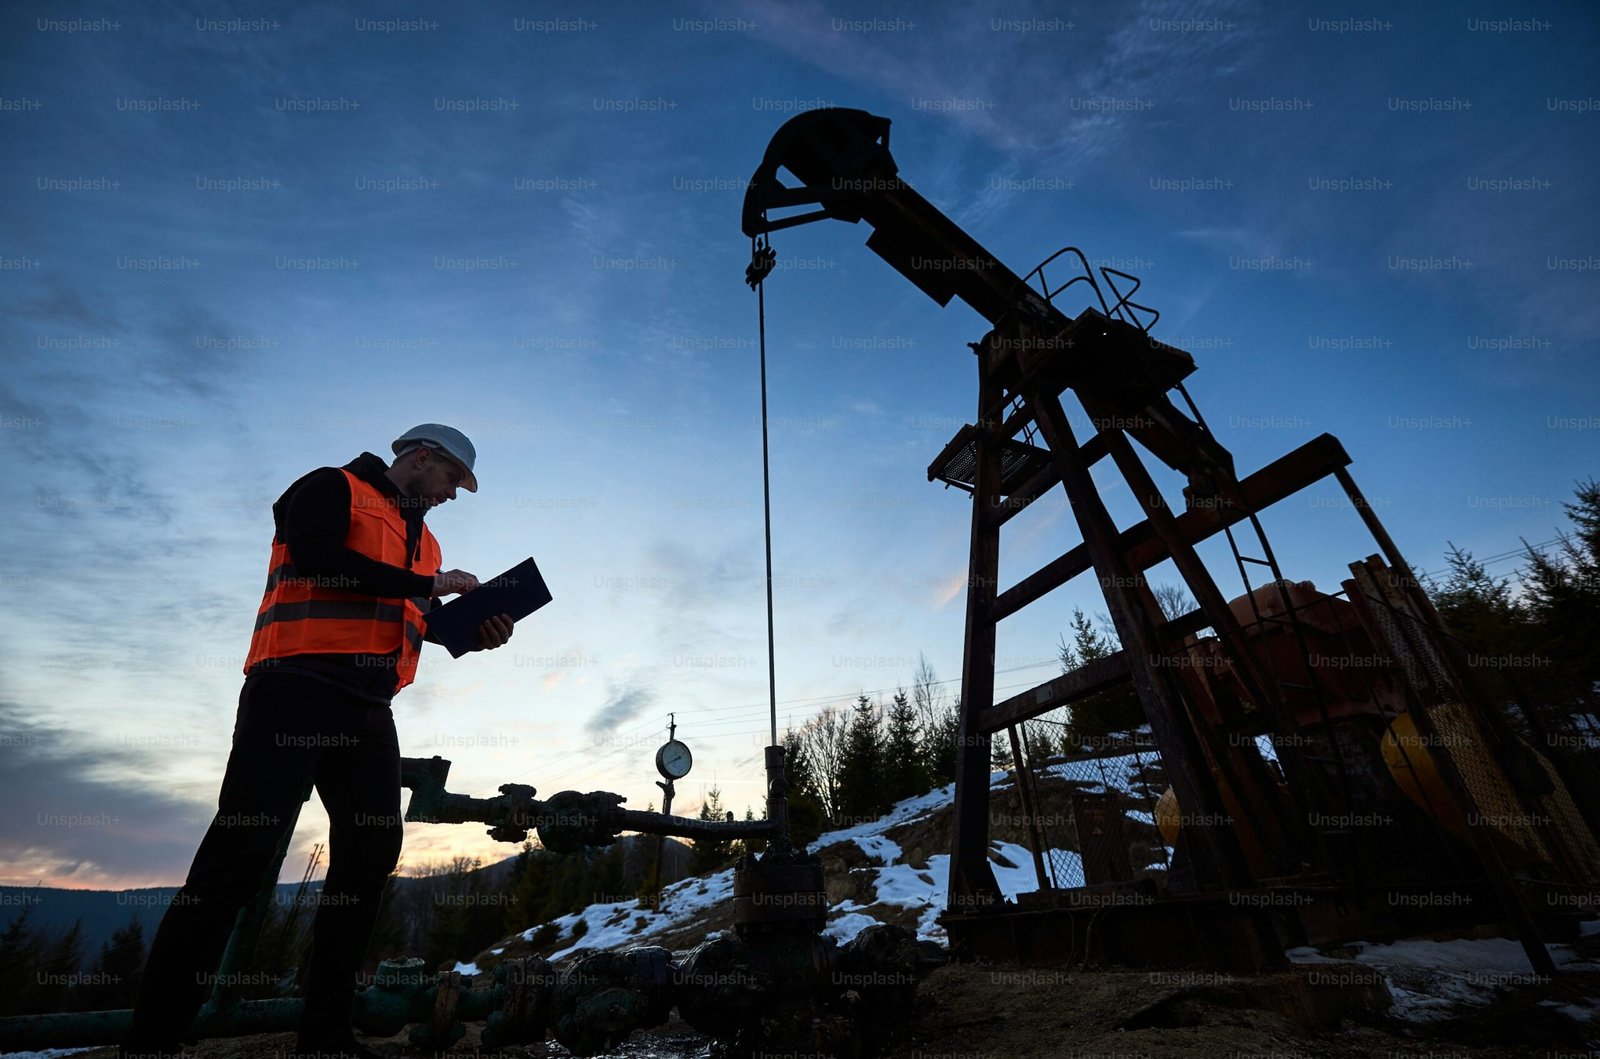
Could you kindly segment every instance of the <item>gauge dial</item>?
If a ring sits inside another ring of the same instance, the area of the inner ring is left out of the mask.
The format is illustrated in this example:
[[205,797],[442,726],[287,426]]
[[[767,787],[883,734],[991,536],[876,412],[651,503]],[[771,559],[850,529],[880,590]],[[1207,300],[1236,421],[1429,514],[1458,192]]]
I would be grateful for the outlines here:
[[680,779],[687,775],[692,765],[692,757],[689,747],[681,741],[673,739],[658,749],[656,756],[656,767],[663,776],[673,780]]

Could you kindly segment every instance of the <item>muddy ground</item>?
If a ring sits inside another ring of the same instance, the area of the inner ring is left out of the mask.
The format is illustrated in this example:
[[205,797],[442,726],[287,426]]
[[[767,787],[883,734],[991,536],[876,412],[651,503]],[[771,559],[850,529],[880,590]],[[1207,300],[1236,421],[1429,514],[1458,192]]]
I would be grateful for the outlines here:
[[[1313,990],[1318,1002],[1307,1003],[1306,969],[1251,978],[1122,970],[1079,970],[962,964],[937,969],[919,987],[917,1009],[905,1020],[884,1059],[1004,1059],[1034,1057],[1110,1059],[1199,1057],[1203,1059],[1344,1059],[1351,1056],[1378,1059],[1573,1059],[1600,1056],[1600,1023],[1580,1021],[1600,995],[1600,971],[1571,971],[1550,984],[1501,989],[1491,1003],[1457,1008],[1450,1017],[1426,1023],[1400,1019],[1385,1011],[1386,991],[1373,985],[1372,968],[1356,964],[1319,964],[1313,981],[1335,982],[1342,967],[1357,987]],[[707,1056],[713,1042],[675,1018],[665,1025],[639,1033],[607,1056],[673,1059]],[[293,1045],[292,1033],[203,1041],[194,1052],[196,1059],[281,1059]],[[498,1055],[510,1059],[541,1059],[571,1054],[554,1041],[492,1052],[479,1046],[480,1025],[470,1023],[466,1037],[444,1055]],[[371,1048],[392,1059],[434,1055],[399,1036],[387,1040],[365,1039]],[[114,1059],[114,1049],[95,1049],[82,1059]]]

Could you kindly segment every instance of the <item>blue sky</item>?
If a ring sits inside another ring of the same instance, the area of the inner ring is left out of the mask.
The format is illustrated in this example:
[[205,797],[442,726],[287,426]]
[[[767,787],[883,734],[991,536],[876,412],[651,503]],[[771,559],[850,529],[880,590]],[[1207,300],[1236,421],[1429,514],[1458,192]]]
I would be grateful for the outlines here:
[[[1599,423],[1596,12],[1582,3],[1318,10],[1318,5],[647,4],[477,5],[9,6],[0,38],[0,127],[4,136],[0,439],[14,485],[0,575],[0,754],[8,795],[0,816],[0,882],[109,887],[180,883],[215,804],[271,531],[270,502],[304,470],[346,461],[424,420],[457,424],[477,442],[481,488],[431,515],[448,564],[488,576],[534,554],[556,597],[502,651],[455,660],[434,653],[395,704],[403,754],[452,758],[451,790],[489,796],[501,782],[622,791],[637,808],[659,798],[650,761],[671,711],[697,756],[677,807],[692,813],[713,781],[734,809],[757,804],[767,721],[755,299],[742,284],[741,189],[783,119],[817,105],[855,106],[893,119],[891,146],[905,179],[1019,273],[1067,243],[1142,277],[1160,337],[1194,352],[1191,392],[1244,473],[1327,431],[1340,437],[1390,533],[1419,569],[1439,570],[1447,540],[1486,556],[1553,537],[1575,480],[1595,474]],[[780,264],[767,289],[780,725],[909,681],[920,651],[947,681],[959,676],[968,521],[966,495],[927,483],[926,466],[974,410],[973,342],[987,325],[960,302],[941,310],[861,245],[868,231],[830,222],[776,235]],[[1290,575],[1331,588],[1372,544],[1322,487],[1271,509],[1265,521]],[[1102,607],[1075,586],[1001,625],[1001,694],[1047,679],[1072,606]],[[1006,585],[1078,542],[1069,513],[1053,498],[1008,524],[1001,558]],[[404,860],[512,853],[471,827],[410,826]],[[327,822],[313,800],[284,871],[295,878]]]

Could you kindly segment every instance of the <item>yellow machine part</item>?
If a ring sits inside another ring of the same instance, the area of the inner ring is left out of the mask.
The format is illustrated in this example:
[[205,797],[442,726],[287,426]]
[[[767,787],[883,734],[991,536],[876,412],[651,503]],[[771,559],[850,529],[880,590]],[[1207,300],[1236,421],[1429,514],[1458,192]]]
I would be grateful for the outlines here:
[[[1487,754],[1480,729],[1460,703],[1444,703],[1429,710],[1441,743],[1450,749],[1474,805],[1469,809],[1530,862],[1553,863],[1578,877],[1568,881],[1583,883],[1600,875],[1600,846],[1550,760],[1532,747],[1522,747],[1549,777],[1553,790],[1536,796],[1548,826],[1541,833],[1515,795],[1503,768]],[[1397,716],[1386,731],[1381,748],[1385,763],[1404,793],[1456,837],[1466,840],[1467,821],[1447,792],[1438,771],[1435,753],[1425,744],[1408,713]],[[1553,858],[1549,842],[1558,844],[1562,857]]]
[[[1479,727],[1460,703],[1444,703],[1429,710],[1441,745],[1449,749],[1474,804],[1466,807],[1475,820],[1494,828],[1502,851],[1517,863],[1550,862],[1552,858],[1538,830],[1530,825],[1500,764],[1487,754]],[[1381,742],[1382,760],[1404,794],[1455,838],[1469,842],[1467,817],[1449,792],[1439,772],[1437,753],[1421,736],[1410,714],[1400,714],[1388,725]],[[1555,790],[1539,797],[1540,806],[1555,826],[1549,838],[1558,839],[1571,869],[1591,879],[1600,876],[1600,846],[1549,760],[1531,747],[1526,749],[1550,777]],[[1260,873],[1268,862],[1253,829],[1246,826],[1237,797],[1222,777],[1214,772],[1224,807],[1242,825],[1235,828],[1248,863]],[[1170,846],[1181,830],[1182,810],[1171,786],[1158,798],[1153,815],[1159,832]]]
[[1409,713],[1397,715],[1385,731],[1381,743],[1381,753],[1386,766],[1404,794],[1454,836],[1464,842],[1468,840],[1467,823],[1444,784],[1432,755],[1425,746]]
[[[1429,708],[1429,715],[1442,746],[1447,748],[1474,804],[1467,809],[1475,819],[1490,827],[1501,841],[1503,855],[1530,863],[1552,861],[1544,842],[1523,808],[1501,764],[1489,756],[1482,730],[1461,703],[1444,703]],[[1406,795],[1453,835],[1466,841],[1468,822],[1446,788],[1438,770],[1436,752],[1426,744],[1409,714],[1401,714],[1392,721],[1383,738],[1382,751],[1386,765]],[[1548,763],[1529,747],[1525,750],[1549,768]]]
[[1157,801],[1154,815],[1158,829],[1167,845],[1173,845],[1180,829],[1180,811],[1174,789],[1170,785]]
[[[1234,830],[1247,863],[1252,871],[1259,876],[1271,874],[1271,863],[1254,828],[1250,825],[1237,796],[1218,770],[1212,770],[1225,811],[1235,823]],[[1169,786],[1157,801],[1154,814],[1156,825],[1166,844],[1172,845],[1181,829],[1182,811],[1173,788]]]

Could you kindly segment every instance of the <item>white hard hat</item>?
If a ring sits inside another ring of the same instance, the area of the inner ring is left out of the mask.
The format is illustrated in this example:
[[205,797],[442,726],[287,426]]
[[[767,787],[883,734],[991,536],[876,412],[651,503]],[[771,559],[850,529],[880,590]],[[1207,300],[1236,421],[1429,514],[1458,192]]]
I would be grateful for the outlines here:
[[468,438],[458,430],[441,424],[425,423],[414,427],[404,433],[392,443],[392,450],[397,456],[410,447],[424,445],[438,450],[460,465],[464,473],[462,484],[469,492],[477,492],[477,483],[474,472],[475,448]]

